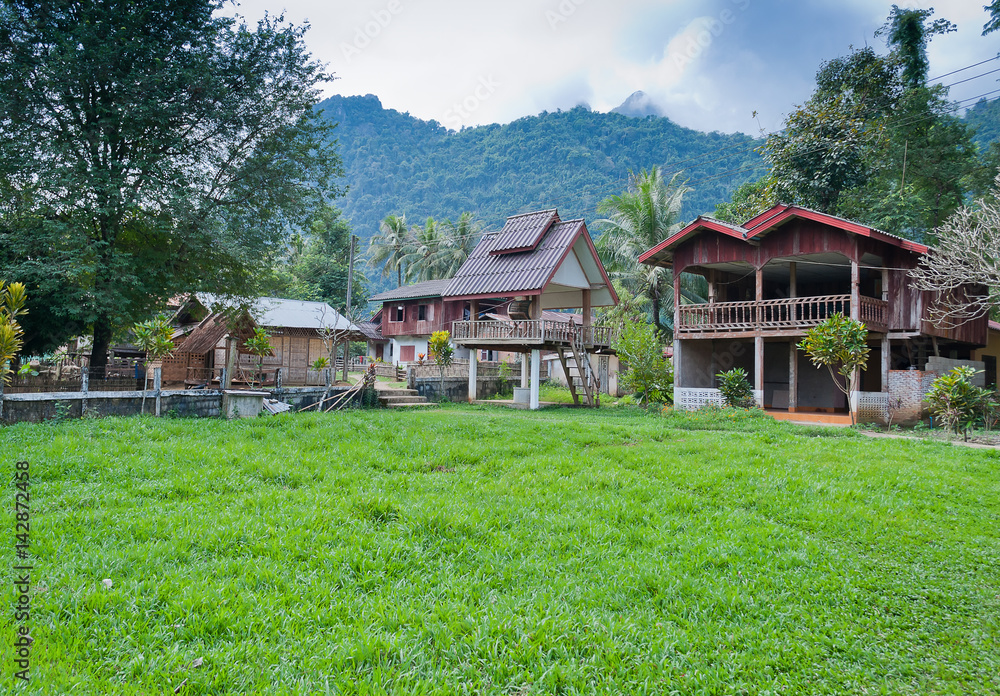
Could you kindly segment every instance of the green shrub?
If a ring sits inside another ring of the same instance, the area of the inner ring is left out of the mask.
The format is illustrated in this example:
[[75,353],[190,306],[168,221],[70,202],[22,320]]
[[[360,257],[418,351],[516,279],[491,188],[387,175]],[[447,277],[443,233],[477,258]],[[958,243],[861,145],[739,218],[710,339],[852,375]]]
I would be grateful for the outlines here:
[[653,325],[643,322],[626,322],[614,343],[615,351],[627,365],[627,369],[621,376],[622,385],[633,392],[644,404],[671,402],[672,398],[673,376],[671,365],[663,356],[663,346]]
[[992,409],[992,394],[987,390],[972,385],[972,380],[977,371],[968,366],[961,366],[952,369],[934,380],[930,390],[924,398],[931,412],[944,426],[951,433],[963,432],[967,440],[969,430],[987,409]]
[[719,389],[727,406],[738,408],[752,408],[756,406],[752,388],[748,380],[748,373],[743,368],[734,368],[727,371],[721,372],[716,375]]

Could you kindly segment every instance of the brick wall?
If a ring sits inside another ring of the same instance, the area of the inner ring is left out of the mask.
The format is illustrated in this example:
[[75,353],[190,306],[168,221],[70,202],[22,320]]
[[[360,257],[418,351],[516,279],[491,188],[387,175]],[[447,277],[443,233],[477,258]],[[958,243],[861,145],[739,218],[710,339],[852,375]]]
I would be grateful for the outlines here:
[[913,424],[926,416],[926,406],[923,401],[924,396],[930,388],[931,383],[938,375],[932,372],[915,370],[890,370],[888,379],[889,407],[893,414],[893,422],[900,424]]

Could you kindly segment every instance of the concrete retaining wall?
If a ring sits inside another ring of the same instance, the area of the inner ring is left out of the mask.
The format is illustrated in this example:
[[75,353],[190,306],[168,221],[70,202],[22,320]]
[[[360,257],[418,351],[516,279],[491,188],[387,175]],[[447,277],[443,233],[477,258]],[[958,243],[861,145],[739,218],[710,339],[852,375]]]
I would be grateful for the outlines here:
[[[124,416],[140,414],[143,391],[125,391],[121,392],[75,392],[24,394],[8,394],[3,396],[3,416],[0,423],[37,422],[61,418]],[[165,390],[160,393],[160,415],[174,415],[182,417],[216,417],[222,414],[222,390]],[[290,404],[294,410],[316,403],[322,398],[325,387],[288,387],[269,391],[269,397]],[[155,413],[155,392],[147,392],[145,414]],[[343,393],[349,387],[331,387],[330,394]],[[351,396],[351,407],[360,405],[360,395]]]
[[[430,401],[441,401],[441,379],[439,375],[414,377],[411,372],[408,378],[408,388],[416,390],[420,396],[426,397]],[[464,377],[446,376],[444,380],[444,393],[448,401],[457,402],[463,402],[468,400],[469,392],[468,387],[469,381],[467,371]],[[499,393],[502,385],[502,380],[498,377],[479,377],[477,381],[478,399],[487,399]],[[513,386],[520,386],[520,376],[509,379],[508,394],[512,391]]]

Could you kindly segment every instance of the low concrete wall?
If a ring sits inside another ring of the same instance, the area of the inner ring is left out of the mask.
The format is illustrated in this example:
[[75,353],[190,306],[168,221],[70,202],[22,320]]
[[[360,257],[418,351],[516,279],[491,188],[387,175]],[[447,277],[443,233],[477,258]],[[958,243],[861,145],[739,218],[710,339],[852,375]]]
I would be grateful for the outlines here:
[[[11,394],[3,396],[3,417],[0,423],[37,422],[61,418],[128,416],[140,414],[143,391],[124,391],[120,392],[78,392]],[[160,415],[176,415],[182,417],[217,417],[221,415],[223,391],[219,390],[165,390],[160,393]],[[318,402],[325,391],[325,387],[287,387],[269,391],[269,397],[289,404],[295,410]],[[155,410],[155,392],[147,392],[145,413],[153,414]],[[360,393],[351,397],[351,407],[360,406]],[[349,387],[330,387],[331,394],[343,393]]]
[[[424,397],[431,401],[441,401],[441,380],[440,375],[432,376],[414,376],[411,371],[408,377],[408,388],[416,390],[420,396]],[[468,387],[469,381],[467,371],[464,377],[445,376],[444,383],[444,394],[449,401],[456,402],[468,401],[469,393]],[[487,399],[501,392],[502,380],[498,377],[478,377],[477,382],[478,399]],[[507,393],[511,393],[513,386],[520,386],[520,376],[508,380]]]

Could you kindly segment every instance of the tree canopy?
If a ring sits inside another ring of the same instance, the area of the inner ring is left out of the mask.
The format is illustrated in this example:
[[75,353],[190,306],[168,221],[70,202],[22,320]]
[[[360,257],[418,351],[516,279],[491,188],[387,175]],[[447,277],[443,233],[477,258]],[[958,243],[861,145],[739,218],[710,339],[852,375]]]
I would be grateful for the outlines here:
[[36,349],[57,345],[70,332],[90,326],[94,336],[92,365],[102,366],[112,334],[149,315],[174,293],[202,289],[241,297],[256,293],[289,228],[302,224],[320,200],[340,192],[334,180],[343,173],[326,122],[313,116],[319,85],[330,77],[305,51],[302,28],[269,15],[252,27],[217,12],[225,3],[206,0],[162,0],[152,4],[117,0],[55,0],[43,3],[20,0],[1,0],[0,5],[0,183],[10,202],[2,209],[0,272],[28,283],[33,305],[25,331]]
[[735,191],[731,202],[717,207],[717,216],[740,223],[779,201],[797,204],[851,219],[913,239],[932,241],[933,233],[964,201],[969,192],[982,191],[993,177],[1000,155],[973,141],[973,129],[956,115],[945,86],[927,84],[927,44],[934,36],[955,30],[947,19],[933,19],[933,11],[893,8],[885,25],[876,33],[886,39],[889,52],[883,56],[870,47],[852,49],[848,55],[822,63],[816,77],[816,88],[808,101],[788,115],[783,131],[770,135],[762,151],[770,169],[768,175]]

